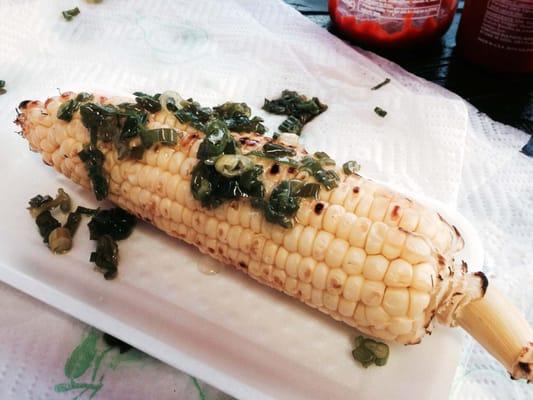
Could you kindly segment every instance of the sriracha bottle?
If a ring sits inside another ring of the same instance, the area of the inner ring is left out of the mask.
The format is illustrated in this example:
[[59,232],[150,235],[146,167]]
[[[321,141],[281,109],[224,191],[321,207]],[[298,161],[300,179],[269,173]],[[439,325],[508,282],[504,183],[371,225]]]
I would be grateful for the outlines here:
[[403,48],[426,43],[436,40],[446,32],[452,22],[457,6],[457,0],[329,0],[328,4],[330,16],[335,27],[343,35],[353,41],[374,47],[387,49],[396,48]]

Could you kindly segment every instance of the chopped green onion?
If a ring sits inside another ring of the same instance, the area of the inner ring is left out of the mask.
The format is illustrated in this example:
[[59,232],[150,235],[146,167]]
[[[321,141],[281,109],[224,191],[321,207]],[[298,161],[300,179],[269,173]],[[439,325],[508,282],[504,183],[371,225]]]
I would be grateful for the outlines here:
[[389,356],[389,348],[386,344],[378,342],[374,340],[358,336],[355,340],[355,347],[352,353],[354,359],[362,364],[362,366],[366,368],[372,364],[379,366],[385,365]]
[[75,8],[63,11],[62,10],[62,14],[65,20],[70,21],[76,16],[81,13],[78,7],[75,7]]
[[141,142],[146,150],[150,148],[155,144],[160,143],[164,145],[173,146],[177,144],[178,139],[180,136],[179,132],[171,128],[160,128],[156,129],[142,129],[140,132],[140,136]]
[[40,234],[42,237],[44,242],[48,244],[50,233],[55,229],[60,227],[61,225],[51,214],[50,210],[46,210],[37,215],[36,219],[36,223],[39,229]]
[[67,220],[63,226],[63,228],[67,229],[70,233],[72,238],[74,236],[79,226],[83,214],[78,212],[79,207],[78,207],[75,212],[73,212],[69,213]]
[[384,110],[378,106],[377,105],[374,109],[374,112],[379,116],[383,118],[384,117],[387,115],[387,111]]
[[30,207],[28,208],[32,217],[36,217],[45,211],[54,209],[59,206],[62,211],[66,212],[70,211],[71,205],[71,200],[69,195],[61,188],[59,188],[55,199],[53,199],[49,196],[44,196],[38,195],[31,199],[29,202]]
[[101,210],[96,213],[88,224],[91,240],[96,240],[105,235],[109,235],[115,240],[122,240],[128,238],[136,224],[136,218],[124,210],[117,207],[106,210]]
[[6,93],[7,92],[5,88],[5,86],[6,82],[4,80],[0,80],[0,95],[2,95]]
[[57,118],[68,122],[72,120],[73,115],[74,111],[75,113],[79,107],[79,102],[71,99],[63,103],[59,108],[57,112]]
[[91,253],[90,257],[90,261],[95,263],[104,274],[104,278],[108,280],[116,277],[119,257],[118,247],[116,243],[110,235],[102,235],[97,242],[96,251]]
[[242,155],[224,155],[219,157],[215,163],[215,168],[219,173],[228,178],[231,178],[242,175],[253,167],[253,163],[250,158]]
[[372,90],[377,90],[391,82],[390,78],[386,78],[385,80],[375,86],[370,89]]
[[102,200],[106,198],[108,193],[108,183],[104,174],[103,165],[105,158],[104,154],[100,150],[95,147],[89,146],[79,152],[78,155],[81,160],[84,164],[92,184],[93,191],[97,200]]
[[48,237],[48,243],[50,248],[54,253],[58,254],[62,254],[68,251],[72,248],[72,235],[69,229],[62,227],[58,227],[51,232]]
[[295,134],[300,135],[300,134],[302,130],[303,126],[299,119],[293,116],[290,116],[282,122],[279,126],[278,128],[280,132],[294,133]]
[[361,167],[359,163],[356,162],[358,161],[351,160],[353,161],[349,161],[343,164],[343,172],[347,175],[353,175],[357,174]]

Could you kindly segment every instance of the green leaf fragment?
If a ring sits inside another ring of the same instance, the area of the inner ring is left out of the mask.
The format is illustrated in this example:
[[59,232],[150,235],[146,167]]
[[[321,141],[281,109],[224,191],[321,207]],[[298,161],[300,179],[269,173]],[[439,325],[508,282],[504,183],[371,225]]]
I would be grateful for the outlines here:
[[89,146],[79,152],[78,155],[84,164],[92,184],[93,191],[97,200],[102,200],[106,198],[108,194],[108,181],[104,174],[103,165],[105,158],[104,154],[98,149],[95,147]]
[[343,172],[347,175],[356,175],[359,171],[361,167],[360,164],[355,161],[351,160],[353,161],[349,161],[343,164]]
[[75,8],[63,11],[62,10],[62,14],[64,18],[66,21],[70,21],[76,16],[80,14],[80,11],[78,7],[75,7]]
[[374,112],[379,116],[383,118],[384,117],[387,115],[387,111],[384,110],[378,106],[377,105],[374,109]]
[[119,258],[118,246],[111,236],[106,234],[100,237],[97,242],[96,251],[91,253],[90,257],[90,261],[95,263],[103,273],[105,279],[109,280],[115,278],[117,274],[117,269]]
[[371,339],[365,338],[362,336],[358,336],[355,340],[355,347],[352,353],[354,359],[362,364],[362,366],[366,368],[372,364],[379,366],[385,365],[388,359],[389,353],[389,347],[385,344]]
[[391,82],[390,78],[386,78],[385,80],[375,86],[370,89],[372,90],[377,90]]

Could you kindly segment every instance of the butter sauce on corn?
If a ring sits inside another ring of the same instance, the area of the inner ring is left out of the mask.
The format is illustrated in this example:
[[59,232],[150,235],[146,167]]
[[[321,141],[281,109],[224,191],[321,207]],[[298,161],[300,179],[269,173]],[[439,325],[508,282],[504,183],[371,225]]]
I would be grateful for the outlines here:
[[[146,116],[146,128],[177,131],[179,139],[164,146],[152,146],[145,149],[140,159],[121,158],[112,143],[100,141],[95,146],[104,156],[102,168],[109,181],[109,198],[119,206],[174,236],[194,245],[216,259],[240,269],[258,281],[281,291],[374,337],[404,343],[416,343],[429,331],[434,317],[447,324],[453,324],[457,308],[482,295],[481,280],[454,268],[453,255],[463,246],[460,234],[437,213],[377,183],[358,175],[354,164],[341,168],[324,165],[285,135],[272,139],[253,132],[228,132],[229,140],[239,144],[241,154],[252,154],[254,165],[261,167],[257,178],[264,187],[264,198],[268,199],[280,184],[292,180],[303,185],[321,183],[321,190],[309,197],[300,197],[289,228],[269,222],[262,209],[245,199],[226,200],[211,208],[204,207],[191,190],[192,174],[199,164],[198,155],[205,137],[200,107],[196,118],[180,119],[170,109],[155,106]],[[70,120],[58,118],[58,110],[65,110],[65,104],[78,96],[74,93],[64,93],[43,103],[37,101],[25,102],[17,119],[32,150],[40,152],[45,163],[90,190],[91,181],[78,155],[91,140],[91,135],[80,119],[80,110],[73,110]],[[212,166],[228,175],[249,167],[246,160],[218,158]],[[299,160],[306,159],[307,168],[299,169],[282,158],[288,155],[274,154],[284,147]],[[90,100],[101,107],[118,106],[120,100],[93,95]],[[291,142],[283,142],[286,136]]]

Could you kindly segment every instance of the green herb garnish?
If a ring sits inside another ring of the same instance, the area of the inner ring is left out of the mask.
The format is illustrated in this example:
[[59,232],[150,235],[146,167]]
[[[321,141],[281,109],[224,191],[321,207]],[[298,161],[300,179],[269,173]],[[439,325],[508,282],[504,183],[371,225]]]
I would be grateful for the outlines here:
[[327,105],[320,102],[318,98],[314,97],[311,99],[294,91],[284,90],[280,98],[272,100],[265,99],[263,109],[274,114],[290,116],[279,126],[279,131],[300,134],[304,125],[323,112],[327,109]]
[[57,112],[57,118],[68,122],[72,120],[73,114],[73,113],[77,111],[79,107],[79,102],[71,99],[63,103],[62,103]]
[[98,239],[97,244],[96,251],[91,253],[90,257],[90,261],[95,263],[98,268],[102,271],[105,279],[109,280],[115,278],[118,272],[118,264],[119,258],[118,247],[116,243],[110,235],[103,235]]
[[4,80],[0,80],[0,95],[2,95],[6,93],[7,92],[5,88],[5,86],[6,82]]
[[147,111],[153,113],[157,113],[155,112],[161,111],[162,107],[159,100],[159,94],[152,96],[146,94],[141,92],[134,92],[135,98],[136,103],[141,107]]
[[91,240],[96,240],[105,235],[111,236],[113,240],[122,240],[129,237],[136,223],[136,218],[121,208],[116,207],[111,209],[97,211],[88,224]]
[[256,116],[251,119],[251,108],[245,103],[239,103],[227,102],[219,106],[213,108],[216,118],[223,120],[231,131],[236,132],[255,132],[263,135],[266,131],[266,127],[262,124],[263,120]]
[[358,161],[351,160],[353,161],[349,161],[343,164],[343,172],[347,175],[354,175],[358,173],[361,167],[359,163],[356,162]]
[[391,82],[390,78],[386,78],[384,81],[371,88],[371,90],[377,90]]
[[80,11],[78,7],[75,7],[75,8],[63,11],[62,10],[62,14],[65,20],[70,21],[76,16],[80,14]]
[[387,115],[387,111],[384,110],[378,106],[377,105],[374,109],[374,112],[379,116],[383,118],[384,117]]
[[374,364],[378,366],[382,366],[386,364],[389,356],[389,348],[386,344],[369,339],[362,336],[358,336],[355,341],[355,347],[352,353],[354,359],[362,364],[363,367],[366,368],[371,365]]
[[61,226],[58,220],[52,216],[50,210],[45,210],[40,213],[36,218],[36,223],[39,229],[39,232],[43,239],[44,243],[49,243],[49,237],[50,233]]
[[58,207],[64,212],[70,211],[71,205],[71,200],[69,195],[60,187],[56,196],[53,200],[49,195],[44,196],[38,195],[30,199],[28,208],[31,215],[35,218],[45,211],[52,210]]
[[300,170],[305,171],[309,173],[320,183],[328,190],[335,188],[338,184],[339,178],[337,174],[334,170],[324,169],[322,165],[321,160],[309,156],[305,156],[300,162]]
[[205,160],[223,154],[227,146],[234,140],[229,131],[224,121],[214,120],[205,128],[205,137],[198,149],[197,158],[201,160]]
[[104,154],[98,149],[92,146],[88,146],[77,154],[84,164],[92,184],[93,191],[97,200],[104,200],[108,194],[108,181],[104,174],[103,163],[104,165],[105,158]]
[[280,182],[273,190],[268,201],[256,202],[252,204],[257,208],[262,208],[265,216],[266,220],[272,223],[278,224],[286,228],[291,228],[293,225],[292,220],[298,210],[301,197],[312,197],[316,198],[319,190],[319,185],[315,184],[305,184],[299,180],[294,179]]
[[159,128],[157,129],[142,129],[140,132],[140,136],[141,142],[146,149],[148,149],[157,143],[165,145],[176,145],[179,137],[180,137],[179,132],[173,129],[169,128]]

